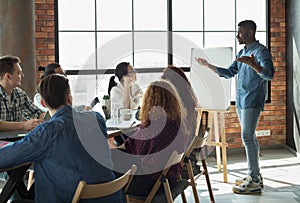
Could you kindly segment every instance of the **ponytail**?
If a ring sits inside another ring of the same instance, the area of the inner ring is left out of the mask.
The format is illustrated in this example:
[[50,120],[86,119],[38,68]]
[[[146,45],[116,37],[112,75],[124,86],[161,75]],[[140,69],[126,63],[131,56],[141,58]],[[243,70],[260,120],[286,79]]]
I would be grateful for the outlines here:
[[115,76],[112,76],[110,79],[108,89],[108,95],[110,96],[111,89],[115,86],[117,86],[117,84],[114,79],[115,79]]
[[114,79],[115,79],[115,76],[118,77],[118,78],[120,82],[123,77],[123,76],[128,74],[128,65],[130,65],[130,63],[126,62],[123,62],[119,63],[116,67],[115,74],[116,75],[111,77],[109,82],[108,93],[110,97],[110,94],[111,90],[114,86],[118,85],[117,84]]

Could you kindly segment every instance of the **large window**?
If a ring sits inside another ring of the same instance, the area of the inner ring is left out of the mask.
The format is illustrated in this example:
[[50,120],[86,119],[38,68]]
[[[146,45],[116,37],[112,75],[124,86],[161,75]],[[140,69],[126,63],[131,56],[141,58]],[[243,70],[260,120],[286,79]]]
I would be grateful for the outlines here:
[[[72,0],[56,0],[58,29],[57,52],[57,59],[62,66],[66,70],[71,81],[73,94],[75,103],[88,104],[96,96],[107,94],[108,81],[118,63],[123,61],[130,62],[138,71],[138,83],[143,87],[160,77],[162,69],[170,64],[185,68],[189,77],[191,48],[214,47],[233,47],[233,58],[241,46],[236,43],[237,23],[249,18],[256,22],[258,28],[256,37],[263,44],[267,45],[268,31],[267,0],[254,0],[250,1],[232,0],[189,0],[185,1],[179,0]],[[235,86],[233,83],[232,100],[234,100],[235,92]]]

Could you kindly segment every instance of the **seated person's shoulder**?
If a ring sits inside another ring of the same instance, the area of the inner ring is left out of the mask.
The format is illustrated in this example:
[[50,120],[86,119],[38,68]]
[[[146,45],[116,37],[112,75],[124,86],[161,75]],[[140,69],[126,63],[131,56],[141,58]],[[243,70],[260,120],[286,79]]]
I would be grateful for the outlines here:
[[119,85],[112,87],[111,91],[110,95],[111,93],[111,97],[112,96],[119,93],[120,92],[122,92],[122,90],[119,86]]
[[41,99],[42,99],[40,94],[38,93],[36,93],[34,97],[34,100],[33,101],[36,106],[41,110],[44,112],[46,112],[49,110],[42,104]]
[[77,113],[82,116],[82,119],[87,118],[93,116],[91,117],[95,117],[99,120],[105,122],[105,120],[103,116],[98,112],[94,111],[82,111],[78,112],[77,110]]
[[26,91],[18,87],[16,87],[12,90],[16,93],[22,95],[27,95],[27,93],[25,92]]

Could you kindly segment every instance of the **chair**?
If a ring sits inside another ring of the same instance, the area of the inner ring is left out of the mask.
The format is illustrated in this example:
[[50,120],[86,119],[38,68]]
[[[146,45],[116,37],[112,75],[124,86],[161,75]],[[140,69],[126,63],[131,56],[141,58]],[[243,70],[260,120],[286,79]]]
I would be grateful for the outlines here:
[[[127,194],[128,185],[125,191],[125,193],[127,202],[140,203],[151,203],[149,202],[155,203],[164,203],[162,202],[172,203],[178,194],[183,193],[184,190],[188,185],[189,184],[187,180],[179,180],[175,186],[170,189],[170,186],[168,180],[166,176],[171,166],[180,163],[184,155],[184,153],[179,154],[177,151],[173,151],[164,169],[159,177],[156,181],[148,196],[144,197],[145,196],[134,196]],[[161,184],[163,184],[164,192],[165,193],[156,194]]]
[[73,197],[72,203],[78,203],[80,199],[89,199],[103,197],[114,193],[118,191],[124,187],[131,182],[131,180],[136,171],[137,167],[133,164],[130,169],[123,175],[119,178],[109,182],[97,184],[88,184],[87,185],[85,181],[80,181]]
[[189,180],[190,180],[190,185],[192,188],[194,199],[196,203],[200,203],[199,197],[197,191],[195,180],[201,176],[201,175],[205,175],[207,185],[210,197],[211,202],[215,202],[213,193],[208,172],[206,163],[205,159],[202,159],[202,165],[203,169],[200,173],[195,176],[192,168],[192,164],[190,159],[190,155],[193,149],[197,149],[202,148],[205,144],[208,136],[209,128],[207,128],[205,133],[203,137],[195,136],[192,141],[185,154],[183,158],[183,159],[182,163],[187,167]]

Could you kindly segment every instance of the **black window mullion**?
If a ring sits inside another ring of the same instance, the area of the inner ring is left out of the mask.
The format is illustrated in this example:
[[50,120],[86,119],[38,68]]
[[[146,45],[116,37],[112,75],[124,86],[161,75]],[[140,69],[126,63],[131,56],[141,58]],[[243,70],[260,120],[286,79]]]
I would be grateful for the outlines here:
[[54,33],[55,37],[54,41],[55,39],[55,61],[58,62],[59,62],[59,42],[58,21],[58,0],[54,0],[54,24],[55,28]]
[[[97,47],[98,41],[98,34],[97,29],[98,31],[97,24],[97,0],[94,1],[95,6],[94,11],[95,9],[95,58],[96,70],[98,70],[98,55],[97,49],[98,45]],[[96,82],[96,93],[98,90],[98,82]],[[96,75],[96,81],[98,81],[98,74],[94,74]]]
[[134,34],[135,36],[134,23],[134,0],[132,0],[132,31],[131,29],[132,37],[132,62],[133,64],[131,65],[135,66],[135,49],[134,47],[135,43]]
[[173,36],[172,19],[172,0],[167,0],[167,13],[168,19],[167,17],[168,33],[168,51],[167,49],[168,53],[168,63],[169,65],[173,64]]

